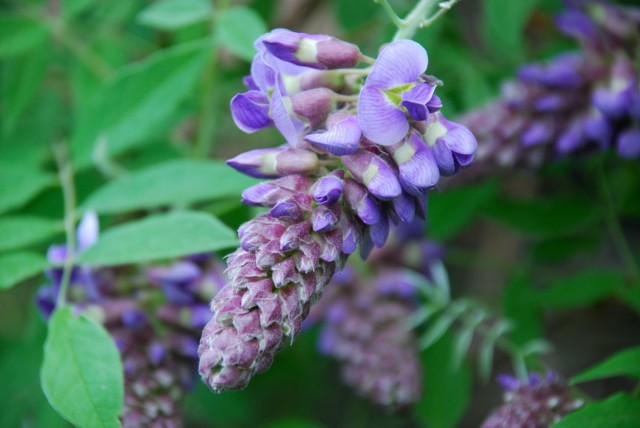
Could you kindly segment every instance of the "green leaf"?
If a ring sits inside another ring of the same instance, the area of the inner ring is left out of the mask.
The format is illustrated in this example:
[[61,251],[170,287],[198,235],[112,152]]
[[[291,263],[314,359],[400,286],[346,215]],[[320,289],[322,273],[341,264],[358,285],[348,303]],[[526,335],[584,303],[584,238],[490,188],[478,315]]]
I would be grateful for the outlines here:
[[18,248],[40,242],[57,234],[61,230],[57,221],[45,218],[24,216],[25,217],[8,217],[0,218],[0,237],[3,237],[0,241],[0,251]]
[[258,37],[267,32],[267,28],[261,17],[254,10],[241,6],[228,9],[219,16],[216,34],[217,38],[222,45],[230,51],[240,57],[248,61],[252,60],[256,52],[253,43]]
[[586,306],[594,303],[609,296],[617,290],[625,286],[624,276],[619,272],[615,270],[585,270],[567,278],[559,279],[548,285],[544,291],[538,293],[537,299],[540,304],[546,307],[559,308],[565,309]]
[[41,375],[42,388],[51,405],[64,417],[78,427],[120,427],[118,419],[122,409],[124,392],[123,370],[119,353],[112,339],[102,326],[83,316],[77,317],[73,315],[71,307],[64,307],[55,311],[50,319],[49,330],[45,344],[45,352]]
[[347,1],[341,0],[333,0],[333,5],[336,10],[337,17],[340,24],[345,30],[353,30],[366,24],[371,22],[377,15],[381,13],[382,8],[373,1],[369,0],[351,0]]
[[205,0],[164,0],[152,4],[144,9],[138,16],[138,22],[144,25],[161,30],[175,30],[194,23],[204,21],[211,18],[213,11],[209,2]]
[[53,183],[53,177],[39,170],[16,167],[0,162],[0,195],[0,213],[19,208],[28,202]]
[[104,152],[109,157],[117,155],[137,144],[156,136],[159,130],[165,131],[165,123],[176,111],[178,106],[186,97],[196,81],[211,49],[211,42],[205,41],[182,45],[161,51],[140,63],[125,67],[105,86],[98,91],[86,109],[80,112],[79,125],[73,136],[72,149],[76,168],[88,167],[96,153]]
[[132,174],[122,179],[109,183],[92,194],[83,205],[84,209],[92,209],[101,213],[113,214],[172,205],[183,206],[198,202],[229,197],[238,197],[244,189],[256,183],[256,180],[239,173],[221,162],[203,161],[175,160],[150,167]]
[[604,361],[599,363],[577,375],[572,378],[572,383],[577,383],[591,380],[611,377],[616,376],[629,376],[640,380],[640,346],[635,348],[627,349],[616,354]]
[[541,309],[536,305],[530,304],[536,301],[537,297],[537,293],[532,289],[531,279],[519,271],[509,279],[506,285],[502,303],[505,317],[513,322],[515,327],[510,337],[516,344],[523,344],[535,338],[543,336],[543,321]]
[[96,0],[63,0],[63,9],[65,18],[69,19],[74,17],[80,14],[86,10],[94,4]]
[[312,421],[307,420],[295,419],[287,419],[281,420],[268,424],[265,428],[323,428],[323,425],[317,423]]
[[414,413],[417,419],[429,428],[451,428],[457,426],[460,419],[463,415],[469,402],[470,398],[472,383],[471,371],[468,364],[464,363],[457,369],[453,369],[451,363],[453,356],[453,340],[451,334],[447,334],[422,354],[422,366],[424,367],[423,384],[424,393],[422,398],[414,407]]
[[565,195],[560,197],[530,200],[499,199],[493,202],[486,210],[489,215],[522,233],[533,236],[546,237],[565,235],[575,231],[585,229],[595,223],[598,219],[598,213],[591,201]]
[[192,212],[178,212],[149,217],[122,225],[106,231],[93,246],[87,249],[79,258],[80,264],[105,266],[140,262],[179,257],[191,254],[219,250],[239,245],[235,233],[216,218],[202,213]]
[[524,49],[524,40],[523,38],[525,27],[536,5],[539,0],[487,0],[483,2],[483,10],[484,30],[490,46],[498,53],[506,57],[510,57],[516,60],[523,57]]
[[44,46],[41,51],[36,55],[24,55],[6,62],[3,68],[2,88],[3,112],[2,131],[6,136],[14,128],[26,109],[29,105],[40,88],[46,71],[47,62],[49,58],[48,51]]
[[45,40],[47,36],[47,28],[43,23],[35,19],[12,16],[0,16],[0,58],[12,56],[21,54],[35,48]]
[[6,289],[32,276],[42,272],[48,264],[47,260],[41,255],[31,252],[18,252],[2,255],[0,255],[0,289]]
[[636,284],[635,286],[621,288],[616,291],[616,296],[633,309],[640,314],[640,284]]
[[532,249],[532,256],[537,260],[544,262],[560,262],[581,253],[592,252],[599,248],[600,241],[600,237],[595,234],[591,235],[573,235],[554,237],[537,242]]
[[603,401],[590,403],[570,414],[557,423],[551,426],[553,428],[636,428],[640,426],[640,400],[625,394],[619,393]]
[[452,238],[471,222],[480,212],[482,208],[488,204],[494,197],[497,191],[497,183],[494,181],[488,181],[479,185],[471,186],[466,186],[460,189],[448,190],[441,192],[432,192],[429,196],[428,208],[429,228],[429,234],[431,238],[438,240],[446,240]]

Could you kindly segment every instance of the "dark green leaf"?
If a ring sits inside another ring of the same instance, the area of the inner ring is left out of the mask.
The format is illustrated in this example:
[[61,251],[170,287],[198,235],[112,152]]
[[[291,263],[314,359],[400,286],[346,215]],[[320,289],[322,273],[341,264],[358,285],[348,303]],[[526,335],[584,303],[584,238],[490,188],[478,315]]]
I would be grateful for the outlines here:
[[82,206],[86,209],[92,209],[102,213],[120,213],[134,210],[156,208],[161,206],[174,205],[180,206],[208,200],[212,200],[227,197],[238,197],[244,189],[257,182],[256,180],[239,173],[221,162],[202,161],[176,160],[150,167],[108,184],[94,192]]
[[40,242],[54,235],[60,231],[59,223],[53,220],[45,218],[23,216],[25,217],[8,217],[0,218],[0,237],[3,237],[0,241],[0,251],[18,248]]
[[625,394],[619,393],[603,401],[590,403],[586,405],[582,408],[568,415],[560,421],[552,426],[552,428],[634,428],[640,427],[640,400]]
[[591,380],[616,376],[630,376],[640,380],[640,346],[635,348],[627,349],[616,354],[604,361],[586,370],[572,378],[572,383],[577,383]]
[[14,209],[19,208],[28,202],[46,188],[53,183],[53,177],[38,170],[18,167],[3,163],[0,163],[0,213]]
[[256,52],[253,43],[258,37],[267,32],[267,28],[261,17],[254,11],[248,8],[240,6],[229,9],[223,12],[218,18],[218,22],[216,34],[219,41],[224,47],[241,58],[251,62]]
[[36,47],[46,39],[47,35],[47,28],[43,23],[35,19],[5,15],[0,17],[0,58],[12,56],[24,53]]
[[542,306],[557,308],[561,308],[565,309],[589,305],[602,299],[607,297],[625,285],[623,274],[615,270],[586,270],[571,276],[557,280],[547,286],[545,290],[539,293],[537,299]]
[[207,41],[182,45],[162,51],[140,63],[125,67],[104,87],[96,94],[87,109],[81,113],[73,140],[72,148],[76,167],[81,168],[90,165],[93,157],[103,152],[109,157],[117,155],[127,149],[156,135],[159,129],[164,130],[164,124],[175,112],[180,102],[184,100],[193,86],[211,50],[211,43]]
[[523,344],[532,339],[543,336],[543,322],[541,309],[536,305],[530,304],[536,300],[537,296],[532,287],[530,278],[522,273],[517,273],[507,282],[503,298],[503,308],[505,317],[514,323],[514,330],[509,337],[516,343]]
[[580,236],[571,235],[567,236],[555,237],[537,242],[532,249],[532,254],[535,259],[545,262],[561,262],[575,255],[596,250],[600,242],[599,237],[595,235]]
[[574,231],[584,229],[598,221],[598,213],[591,201],[568,196],[530,200],[521,200],[499,199],[486,208],[489,215],[523,233],[533,236],[549,237],[569,234]]
[[428,428],[451,428],[457,426],[459,420],[464,413],[470,399],[472,380],[471,373],[468,364],[464,363],[456,370],[452,369],[451,362],[453,355],[453,340],[451,334],[447,334],[422,354],[422,364],[424,368],[423,383],[424,392],[422,398],[414,407],[415,416]]
[[72,18],[80,14],[92,6],[95,0],[63,0],[63,8],[65,17],[68,19]]
[[637,312],[640,313],[640,284],[636,284],[635,286],[621,288],[616,291],[616,296],[632,308]]
[[429,228],[429,234],[433,239],[440,240],[446,240],[453,237],[465,227],[478,215],[482,208],[492,200],[497,190],[496,182],[492,181],[488,181],[479,185],[450,190],[446,190],[442,192],[432,192],[429,196],[428,208]]
[[334,0],[333,3],[336,10],[338,20],[342,27],[348,30],[352,30],[372,21],[372,18],[376,17],[377,14],[382,12],[381,6],[370,0],[351,0],[347,1],[341,0]]
[[124,385],[122,364],[118,350],[108,333],[102,326],[83,316],[77,317],[73,315],[71,307],[64,307],[55,311],[50,319],[49,330],[45,344],[45,352],[41,375],[42,388],[52,406],[64,417],[78,427],[120,427],[118,419],[123,405]]
[[235,233],[216,218],[202,213],[192,212],[178,212],[148,217],[142,220],[131,222],[106,231],[99,239],[97,243],[85,251],[79,258],[80,264],[105,266],[141,262],[178,257],[201,252],[218,250],[233,247],[238,245]]
[[3,255],[0,255],[0,289],[6,289],[30,277],[42,272],[48,264],[47,260],[42,256],[38,254],[30,252],[16,252]]
[[163,30],[174,30],[197,22],[204,21],[211,18],[212,10],[210,2],[203,0],[163,0],[152,4],[143,10],[138,16],[138,21],[142,24],[151,27]]
[[306,420],[294,419],[286,419],[282,420],[268,424],[265,428],[323,428],[323,425],[318,424],[318,423]]

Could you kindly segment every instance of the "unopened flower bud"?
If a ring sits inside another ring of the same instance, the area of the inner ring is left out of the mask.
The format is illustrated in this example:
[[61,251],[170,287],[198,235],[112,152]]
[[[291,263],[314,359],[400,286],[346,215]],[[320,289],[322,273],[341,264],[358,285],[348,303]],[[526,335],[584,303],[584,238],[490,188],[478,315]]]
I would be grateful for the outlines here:
[[338,170],[337,172],[324,176],[317,180],[312,189],[313,196],[317,203],[321,205],[325,205],[332,204],[341,198],[344,185],[343,179],[344,173],[342,170]]
[[399,196],[402,190],[395,171],[389,163],[380,156],[363,149],[359,149],[353,155],[343,156],[343,162],[345,166],[357,180],[364,184],[373,195],[384,200],[389,200]]
[[319,161],[316,154],[307,150],[291,148],[267,148],[265,149],[256,149],[241,154],[232,159],[228,160],[226,163],[235,169],[248,175],[259,178],[273,178],[285,175],[294,174],[308,174],[313,172],[319,167]]
[[277,29],[268,34],[261,39],[268,51],[273,55],[282,60],[298,65],[321,69],[328,69],[352,67],[358,63],[360,56],[360,52],[357,46],[329,36],[298,33],[281,29]]
[[343,112],[338,112],[331,115],[327,120],[327,130],[323,132],[318,132],[306,135],[305,139],[310,142],[313,146],[337,156],[341,156],[355,153],[358,148],[362,133],[361,132],[357,117]]

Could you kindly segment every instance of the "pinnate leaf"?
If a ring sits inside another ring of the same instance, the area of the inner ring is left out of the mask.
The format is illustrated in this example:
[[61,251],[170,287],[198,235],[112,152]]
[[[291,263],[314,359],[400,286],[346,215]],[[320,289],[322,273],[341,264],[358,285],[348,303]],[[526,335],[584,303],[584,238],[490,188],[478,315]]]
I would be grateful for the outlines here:
[[24,251],[6,254],[0,256],[0,289],[6,289],[24,280],[41,272],[48,264],[47,260],[42,256],[36,253]]
[[45,344],[45,352],[41,375],[42,388],[51,405],[64,417],[76,426],[83,427],[120,427],[118,419],[122,409],[124,392],[123,370],[119,353],[112,339],[102,326],[83,316],[74,316],[70,307],[64,307],[55,311],[50,319],[49,330]]
[[53,236],[61,230],[59,223],[54,220],[40,217],[23,216],[19,217],[8,217],[0,218],[0,251],[4,251],[25,246],[39,242]]

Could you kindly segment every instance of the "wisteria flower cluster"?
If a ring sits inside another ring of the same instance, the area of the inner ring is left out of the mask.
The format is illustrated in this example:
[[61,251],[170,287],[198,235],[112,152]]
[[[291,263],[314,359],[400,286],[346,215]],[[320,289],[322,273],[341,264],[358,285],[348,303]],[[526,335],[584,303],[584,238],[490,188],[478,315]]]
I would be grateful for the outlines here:
[[[125,400],[121,420],[123,427],[180,427],[184,425],[180,402],[187,391],[193,386],[197,376],[196,364],[198,340],[201,330],[212,315],[207,303],[224,283],[221,263],[208,255],[196,255],[167,266],[151,266],[141,274],[126,267],[97,269],[74,267],[70,278],[69,299],[75,311],[97,319],[105,326],[120,352],[124,369]],[[56,307],[56,297],[61,286],[62,268],[52,268],[47,271],[50,282],[39,289],[37,303],[42,314],[47,320]],[[88,213],[78,227],[78,250],[85,250],[97,240],[98,224],[96,214]],[[49,261],[54,265],[61,265],[66,258],[66,245],[54,245],[49,250]]]
[[482,428],[510,428],[517,427],[546,428],[557,422],[563,417],[581,407],[584,402],[576,397],[566,384],[556,373],[550,371],[546,375],[532,374],[524,381],[508,375],[501,375],[498,379],[505,391],[504,396],[504,404],[493,412],[482,424]]
[[525,65],[519,71],[517,79],[504,84],[501,97],[461,119],[481,141],[477,156],[478,163],[490,165],[509,166],[519,163],[537,165],[547,159],[572,153],[614,148],[622,158],[640,158],[640,71],[637,66],[639,60],[637,47],[640,42],[640,9],[615,5],[596,0],[565,0],[568,8],[558,16],[556,23],[561,32],[579,42],[582,51],[561,54],[542,64]]
[[[411,222],[416,215],[424,217],[426,193],[437,184],[441,175],[451,175],[472,162],[477,143],[472,134],[463,126],[446,120],[440,112],[442,104],[435,92],[440,80],[424,74],[428,63],[425,49],[411,40],[399,40],[386,45],[375,60],[364,56],[356,46],[329,36],[304,34],[278,29],[259,37],[255,44],[257,52],[245,83],[249,91],[237,95],[230,101],[233,118],[240,129],[250,133],[274,125],[287,141],[283,146],[249,151],[228,161],[229,165],[251,176],[274,179],[247,189],[243,194],[243,203],[269,208],[268,212],[244,224],[239,231],[241,247],[229,257],[227,273],[230,281],[212,301],[213,319],[206,325],[200,344],[200,374],[213,391],[243,388],[253,375],[268,369],[276,351],[294,338],[308,312],[336,271],[341,269],[348,255],[360,248],[360,254],[365,258],[373,247],[382,247],[387,239],[391,222]],[[359,62],[373,66],[355,69]]]

